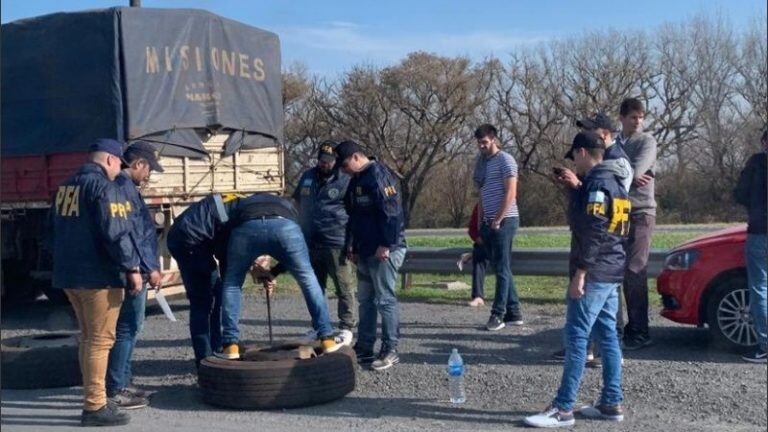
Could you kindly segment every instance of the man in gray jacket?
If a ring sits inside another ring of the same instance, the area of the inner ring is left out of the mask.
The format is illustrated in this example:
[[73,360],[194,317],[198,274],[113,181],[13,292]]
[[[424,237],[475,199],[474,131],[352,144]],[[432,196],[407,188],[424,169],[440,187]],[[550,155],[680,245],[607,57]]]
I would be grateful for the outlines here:
[[631,203],[630,226],[629,238],[626,245],[627,263],[623,285],[628,318],[623,337],[623,347],[627,350],[636,350],[651,344],[648,322],[648,295],[647,268],[652,236],[655,226],[656,212],[654,172],[656,159],[657,143],[653,136],[642,131],[645,109],[643,103],[635,98],[626,98],[620,105],[620,121],[622,125],[622,131],[617,140],[630,160],[634,173],[634,178],[629,193]]

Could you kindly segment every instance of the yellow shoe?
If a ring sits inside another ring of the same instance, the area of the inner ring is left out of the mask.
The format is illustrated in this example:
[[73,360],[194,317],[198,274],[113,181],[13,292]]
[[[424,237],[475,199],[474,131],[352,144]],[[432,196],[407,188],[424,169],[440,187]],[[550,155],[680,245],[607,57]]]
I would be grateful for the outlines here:
[[321,343],[324,353],[331,353],[336,351],[340,349],[342,346],[341,344],[337,344],[332,336],[330,337],[321,339]]
[[229,343],[224,346],[222,352],[218,354],[218,352],[214,353],[215,356],[223,359],[232,360],[236,360],[240,358],[239,347],[238,343]]

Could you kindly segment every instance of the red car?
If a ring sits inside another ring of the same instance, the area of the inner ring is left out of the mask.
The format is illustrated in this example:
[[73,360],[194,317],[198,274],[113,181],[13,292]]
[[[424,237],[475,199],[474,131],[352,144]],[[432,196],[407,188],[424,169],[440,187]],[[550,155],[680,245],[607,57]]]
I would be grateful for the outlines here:
[[749,295],[747,280],[745,259],[746,225],[741,225],[705,235],[682,244],[672,250],[666,257],[663,270],[657,279],[657,290],[662,297],[663,305],[662,316],[676,322],[700,326],[707,325],[713,337],[713,341],[725,347],[738,348],[754,346],[757,342],[756,335],[749,312]]

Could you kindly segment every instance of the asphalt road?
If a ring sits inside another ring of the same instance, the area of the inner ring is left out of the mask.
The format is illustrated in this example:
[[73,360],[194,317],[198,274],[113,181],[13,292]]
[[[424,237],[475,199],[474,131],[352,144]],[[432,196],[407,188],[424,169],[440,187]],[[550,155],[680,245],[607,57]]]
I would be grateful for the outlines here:
[[[403,303],[402,310],[401,364],[382,374],[358,369],[356,390],[341,400],[320,406],[280,411],[255,412],[218,409],[202,403],[197,387],[186,325],[189,316],[183,298],[171,302],[180,321],[172,324],[156,309],[149,315],[135,355],[134,370],[136,385],[154,392],[150,407],[131,412],[132,422],[129,426],[109,429],[131,431],[213,431],[302,431],[312,430],[353,431],[496,431],[525,430],[520,419],[546,406],[554,395],[563,367],[549,358],[559,346],[564,307],[557,305],[524,305],[526,325],[491,333],[481,330],[489,309],[471,309],[461,304]],[[652,331],[656,344],[644,350],[626,354],[623,385],[627,420],[618,424],[577,419],[576,431],[766,431],[766,367],[743,363],[737,355],[710,348],[705,330],[668,323],[653,313]],[[2,390],[0,426],[4,432],[81,430],[78,425],[81,400],[80,388],[33,390]],[[40,302],[23,307],[7,308],[2,313],[2,337],[70,328],[73,323],[66,309]],[[308,330],[308,316],[302,298],[278,295],[273,305],[276,339],[290,339]],[[467,403],[457,406],[449,404],[445,366],[452,347],[458,348],[467,363]],[[266,309],[263,297],[248,296],[243,307],[242,328],[245,340],[262,344],[267,342]],[[587,369],[579,403],[589,403],[599,395],[600,369]]]

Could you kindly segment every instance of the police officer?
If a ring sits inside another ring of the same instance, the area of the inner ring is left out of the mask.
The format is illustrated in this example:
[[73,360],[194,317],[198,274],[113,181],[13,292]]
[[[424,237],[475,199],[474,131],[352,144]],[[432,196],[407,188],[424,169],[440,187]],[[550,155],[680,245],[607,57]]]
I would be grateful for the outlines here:
[[221,347],[221,279],[218,265],[215,258],[219,259],[223,268],[226,257],[222,234],[229,219],[228,213],[236,196],[232,195],[224,196],[217,194],[212,194],[191,205],[176,218],[168,233],[167,244],[170,253],[177,262],[185,288],[186,295],[190,303],[190,318],[189,327],[196,365],[204,358],[209,356]]
[[[136,141],[124,151],[124,168],[116,179],[116,183],[131,203],[132,210],[128,215],[133,227],[133,234],[137,241],[142,276],[153,287],[160,287],[162,280],[157,244],[157,235],[156,228],[146,205],[137,188],[149,181],[151,171],[164,172],[157,160],[157,152],[151,144],[143,141]],[[137,295],[127,295],[121,307],[116,329],[116,341],[110,352],[106,383],[107,395],[116,405],[126,409],[140,408],[148,405],[147,393],[131,386],[132,375],[131,358],[136,341],[144,322],[147,293],[146,287]]]
[[[344,141],[336,147],[337,159],[336,163],[343,171],[352,176],[345,199],[349,216],[348,232],[351,237],[350,257],[357,265],[359,316],[358,338],[355,349],[358,360],[361,364],[370,363],[373,370],[385,370],[398,363],[399,309],[395,289],[397,273],[405,258],[406,246],[404,231],[404,216],[399,182],[387,166],[366,156],[355,141]],[[377,310],[382,320],[382,343],[378,357],[374,360],[374,347],[376,340]]]
[[345,233],[348,217],[343,203],[350,177],[335,167],[336,157],[334,151],[336,143],[332,141],[324,141],[320,146],[317,165],[303,173],[295,190],[293,196],[298,205],[300,225],[310,251],[310,258],[312,267],[324,292],[326,291],[327,279],[329,275],[334,284],[338,301],[339,333],[338,341],[344,345],[351,345],[355,324],[355,295],[350,266],[347,262],[345,246]]
[[630,203],[628,193],[613,170],[603,162],[606,145],[599,135],[592,131],[576,134],[569,154],[573,157],[578,175],[583,177],[583,185],[575,192],[574,203],[569,210],[569,218],[578,250],[575,271],[570,280],[564,338],[566,344],[564,369],[560,386],[556,396],[547,409],[524,420],[528,425],[539,427],[558,427],[574,425],[573,411],[584,369],[588,341],[592,331],[600,346],[603,362],[603,390],[597,403],[581,410],[583,416],[618,421],[623,420],[621,380],[621,353],[616,327],[616,315],[618,307],[618,289],[623,279],[626,256],[623,244],[629,233]]
[[123,151],[121,142],[110,139],[98,139],[90,148],[89,160],[78,172],[59,187],[51,208],[53,235],[53,287],[64,290],[75,312],[81,333],[79,359],[83,381],[84,405],[81,420],[82,426],[103,426],[128,424],[130,418],[107,399],[105,384],[108,354],[115,340],[115,329],[126,284],[131,295],[138,295],[143,289],[135,240],[131,236],[130,214],[133,210],[131,203],[113,182],[120,172]]
[[248,197],[236,199],[231,206],[228,225],[229,233],[226,243],[226,263],[223,282],[221,319],[222,323],[222,352],[214,355],[227,359],[236,359],[240,358],[239,345],[239,319],[242,296],[242,287],[245,277],[257,258],[266,255],[273,257],[279,261],[279,268],[288,270],[295,278],[304,296],[306,304],[312,320],[312,325],[325,352],[329,353],[337,350],[342,346],[335,342],[325,297],[311,266],[307,246],[297,221],[297,211],[289,200],[269,194],[255,194]]

